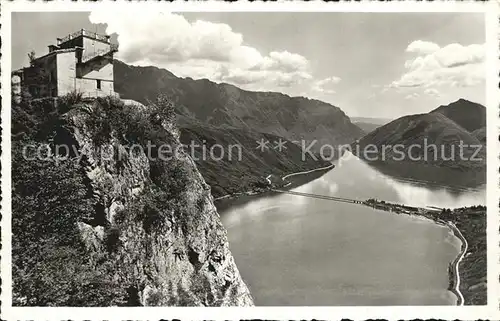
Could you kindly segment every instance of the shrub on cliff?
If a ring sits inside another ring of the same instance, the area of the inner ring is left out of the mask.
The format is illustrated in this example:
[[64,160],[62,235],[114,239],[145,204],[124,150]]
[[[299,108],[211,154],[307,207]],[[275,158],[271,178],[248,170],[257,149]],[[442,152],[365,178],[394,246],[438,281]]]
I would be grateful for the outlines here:
[[100,270],[91,265],[89,257],[81,241],[76,223],[91,214],[93,210],[83,179],[76,164],[68,160],[57,165],[54,160],[33,160],[23,157],[22,148],[28,144],[35,148],[41,145],[33,141],[14,141],[12,148],[13,157],[12,166],[12,220],[13,296],[15,305],[51,306],[56,305],[101,305],[121,299],[119,288]]
[[158,146],[162,144],[176,145],[175,133],[177,130],[175,124],[175,114],[173,105],[167,98],[160,96],[156,101],[143,110],[131,105],[126,105],[120,100],[114,97],[97,98],[94,102],[86,120],[86,124],[92,135],[95,141],[96,145],[100,146],[114,135],[124,144],[140,144],[146,149],[148,142]]
[[56,123],[59,117],[59,113],[56,107],[57,104],[55,99],[51,98],[40,98],[42,99],[24,100],[19,104],[13,104],[12,109],[11,118],[13,139],[25,137],[40,141],[46,140],[55,126]]
[[165,229],[169,225],[167,222],[172,220],[173,211],[175,210],[177,206],[169,196],[160,188],[154,185],[146,187],[145,192],[140,197],[135,199],[124,209],[119,214],[115,219],[116,225],[121,226],[134,222],[140,223],[142,227],[147,234],[151,234],[156,233],[161,234],[166,232]]
[[83,101],[83,93],[75,91],[72,91],[65,95],[58,98],[58,108],[60,112],[60,113],[64,113],[75,107],[75,106]]

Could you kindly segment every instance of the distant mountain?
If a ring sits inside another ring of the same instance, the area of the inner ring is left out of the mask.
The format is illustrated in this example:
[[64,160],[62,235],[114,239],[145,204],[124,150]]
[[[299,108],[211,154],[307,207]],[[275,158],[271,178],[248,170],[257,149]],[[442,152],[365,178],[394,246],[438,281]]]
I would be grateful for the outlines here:
[[[399,118],[375,130],[362,138],[357,145],[357,149],[366,153],[354,151],[359,157],[369,161],[374,165],[381,167],[382,171],[391,173],[393,175],[456,185],[477,185],[485,182],[486,152],[480,141],[466,130],[439,112],[433,112],[426,114],[411,115]],[[378,152],[365,152],[376,149],[367,145],[375,145]],[[463,147],[462,158],[460,150],[460,143],[467,146]],[[482,159],[476,162],[475,158]]]
[[390,122],[395,119],[384,118],[366,117],[350,117],[350,118],[353,123],[370,123],[376,125],[384,125]]
[[371,132],[377,128],[381,126],[381,125],[374,124],[370,123],[358,122],[352,122],[361,129],[366,134]]
[[440,113],[453,121],[468,131],[471,132],[486,126],[486,109],[483,105],[476,103],[464,99],[460,99],[448,105],[441,106],[430,112],[433,113]]
[[377,128],[390,122],[392,120],[388,119],[379,118],[359,117],[350,117],[352,123],[362,129],[365,134],[367,134],[371,132]]
[[310,141],[317,140],[316,151],[323,144],[339,145],[351,143],[364,134],[360,128],[354,125],[340,108],[321,101],[300,97],[291,97],[284,94],[273,92],[258,92],[246,91],[229,84],[218,84],[206,79],[195,80],[190,78],[179,78],[167,70],[154,67],[141,67],[131,66],[119,61],[114,61],[115,89],[122,98],[133,99],[143,103],[154,99],[160,93],[167,94],[175,102],[182,126],[182,118],[192,118],[213,127],[226,128],[237,128],[280,136],[291,141],[303,140]]

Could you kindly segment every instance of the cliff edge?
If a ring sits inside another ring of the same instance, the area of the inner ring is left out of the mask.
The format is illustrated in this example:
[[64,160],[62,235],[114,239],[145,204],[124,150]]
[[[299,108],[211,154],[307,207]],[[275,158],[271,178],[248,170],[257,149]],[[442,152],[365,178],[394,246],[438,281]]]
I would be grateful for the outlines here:
[[[143,109],[110,97],[84,101],[77,97],[64,97],[55,100],[47,99],[22,103],[13,107],[13,286],[14,305],[57,306],[246,306],[253,305],[252,297],[241,277],[229,249],[226,231],[214,206],[210,190],[190,157],[179,148],[179,136],[172,114],[172,104],[163,98]],[[49,156],[40,161],[24,155],[25,146],[32,146],[31,151],[43,149]]]

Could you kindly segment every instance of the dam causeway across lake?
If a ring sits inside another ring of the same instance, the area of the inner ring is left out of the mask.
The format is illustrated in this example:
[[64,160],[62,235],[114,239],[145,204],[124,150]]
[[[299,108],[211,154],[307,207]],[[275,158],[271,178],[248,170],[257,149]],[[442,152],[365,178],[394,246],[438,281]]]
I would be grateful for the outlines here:
[[348,203],[359,204],[364,204],[364,202],[363,201],[346,198],[322,195],[307,193],[292,191],[282,190],[276,189],[272,189],[272,191],[281,193],[285,193],[289,194],[302,196],[315,198],[329,200]]
[[417,207],[400,204],[391,203],[379,200],[373,199],[365,200],[363,201],[354,199],[332,196],[300,192],[289,190],[275,189],[271,189],[271,191],[286,194],[301,196],[346,203],[355,204],[359,204],[386,211],[400,213],[404,214],[423,215],[434,220],[437,218],[433,216],[439,213],[443,210],[442,208],[432,207],[425,208],[421,207]]

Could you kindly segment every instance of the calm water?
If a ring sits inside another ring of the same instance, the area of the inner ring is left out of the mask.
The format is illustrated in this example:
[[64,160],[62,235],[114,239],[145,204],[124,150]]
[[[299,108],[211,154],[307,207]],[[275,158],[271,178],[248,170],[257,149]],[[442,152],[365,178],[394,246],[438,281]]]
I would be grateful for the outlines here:
[[[460,243],[447,228],[426,220],[374,210],[368,207],[286,194],[275,196],[258,198],[242,206],[231,208],[220,214],[229,234],[230,247],[242,276],[253,294],[256,305],[442,305],[455,304],[457,298],[448,290],[448,265],[458,254]],[[372,197],[384,200],[422,206],[455,207],[485,203],[486,190],[456,190],[401,181],[384,175],[353,156],[350,160],[341,160],[341,164],[320,178],[296,189],[301,192],[348,197],[362,200]]]

